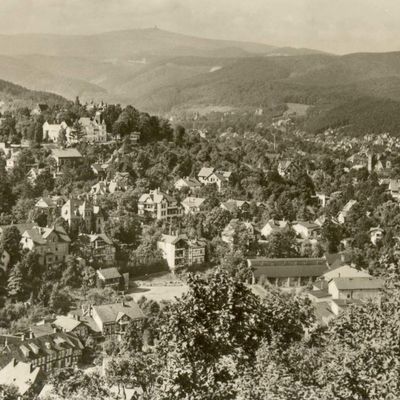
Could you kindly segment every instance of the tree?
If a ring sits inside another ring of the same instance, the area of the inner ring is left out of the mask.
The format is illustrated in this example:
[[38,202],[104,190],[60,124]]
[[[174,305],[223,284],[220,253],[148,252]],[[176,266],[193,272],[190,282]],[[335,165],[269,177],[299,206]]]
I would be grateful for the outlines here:
[[77,143],[80,143],[85,136],[86,134],[84,129],[82,125],[79,121],[80,120],[76,120],[73,125],[70,135],[72,140]]
[[61,281],[61,285],[65,287],[68,286],[74,288],[79,288],[82,282],[81,269],[78,262],[76,258],[70,255],[66,257],[65,263],[66,267],[62,275]]
[[21,256],[20,251],[21,234],[16,226],[11,226],[6,228],[5,228],[1,237],[0,249],[1,253],[6,250],[10,257],[10,266],[14,265],[15,263],[19,261]]
[[70,309],[72,303],[70,295],[66,291],[62,290],[59,284],[54,284],[49,299],[49,306],[55,314],[56,313],[63,314],[67,313]]
[[24,287],[24,274],[20,264],[14,266],[9,274],[7,285],[7,292],[9,296],[15,300],[23,300],[25,292]]
[[67,142],[66,129],[63,127],[61,127],[57,137],[57,143],[58,147],[63,148],[65,147]]
[[263,307],[258,299],[242,284],[225,272],[217,271],[208,280],[190,274],[188,281],[190,289],[189,293],[170,306],[163,318],[158,349],[165,361],[166,366],[162,372],[162,382],[159,393],[160,399],[203,398],[225,399],[234,398],[227,395],[231,391],[230,386],[233,370],[239,365],[244,365],[252,362],[261,339],[269,335],[263,314]]
[[24,284],[27,292],[31,294],[32,299],[36,299],[42,284],[45,269],[39,262],[39,255],[33,252],[28,252],[23,255],[21,260],[20,265],[24,275]]
[[285,229],[285,230],[272,233],[269,239],[267,244],[261,247],[261,251],[264,256],[272,258],[287,258],[294,257],[298,256],[297,246],[295,234],[291,229]]
[[174,138],[174,142],[177,146],[181,146],[183,144],[186,133],[185,128],[181,125],[177,125],[174,129],[174,135],[173,133]]
[[15,386],[11,386],[0,384],[0,399],[3,400],[19,400],[20,398],[19,391],[18,393],[18,388]]
[[141,399],[146,400],[152,400],[156,398],[155,389],[159,371],[161,366],[160,361],[156,354],[148,354],[140,352],[131,355],[128,357],[114,357],[106,365],[105,372],[106,378],[110,385],[116,385],[118,388],[118,393],[124,395],[125,387],[140,387],[142,391]]
[[107,387],[105,380],[97,373],[86,374],[72,368],[56,369],[49,378],[49,382],[52,387],[55,394],[63,399],[82,400],[84,399],[89,400],[94,400],[110,398],[110,392]]
[[136,353],[141,351],[143,346],[143,332],[142,327],[137,324],[136,322],[130,321],[126,327],[124,333],[122,334],[121,341],[119,344],[120,354],[127,354]]

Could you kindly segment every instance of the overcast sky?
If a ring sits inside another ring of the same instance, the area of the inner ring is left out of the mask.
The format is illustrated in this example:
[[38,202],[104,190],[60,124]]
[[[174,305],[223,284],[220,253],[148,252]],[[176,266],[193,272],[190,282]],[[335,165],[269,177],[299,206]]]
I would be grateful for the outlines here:
[[281,46],[308,47],[338,53],[345,53],[359,51],[385,51],[400,50],[400,0],[395,0],[0,0],[0,33],[22,33],[39,32],[67,34],[78,33],[91,33],[114,30],[151,27],[156,25],[162,29],[199,36],[223,39],[254,41]]

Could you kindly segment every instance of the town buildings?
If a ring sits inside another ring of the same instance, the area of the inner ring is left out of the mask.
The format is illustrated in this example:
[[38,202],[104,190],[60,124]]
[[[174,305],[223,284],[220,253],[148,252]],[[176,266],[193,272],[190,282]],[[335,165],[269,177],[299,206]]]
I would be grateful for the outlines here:
[[46,121],[43,125],[42,129],[43,131],[43,136],[42,138],[44,142],[50,142],[57,143],[59,137],[60,131],[64,130],[66,136],[65,137],[66,141],[70,141],[70,137],[72,129],[68,126],[66,122],[64,121],[59,124],[50,124]]
[[81,117],[78,121],[84,131],[84,135],[83,140],[90,143],[102,143],[106,142],[108,138],[106,126],[105,122],[100,112],[96,112],[95,118],[85,117]]
[[194,190],[200,188],[201,186],[201,184],[196,178],[192,177],[187,177],[185,178],[180,178],[179,181],[178,179],[174,185],[175,188],[179,190],[180,190],[183,188],[189,188],[190,190]]
[[215,184],[220,192],[229,182],[232,174],[230,171],[226,171],[218,170],[212,167],[208,168],[206,167],[202,167],[198,174],[198,178],[199,182],[206,185],[211,184]]
[[204,209],[205,198],[199,198],[191,196],[188,196],[183,200],[181,204],[184,210],[185,215],[186,214],[196,214],[203,211]]
[[299,221],[292,224],[292,228],[299,237],[303,239],[316,239],[320,237],[321,231],[321,226],[315,223],[306,221]]
[[289,224],[288,221],[282,220],[275,220],[271,219],[263,226],[260,232],[261,232],[262,237],[267,238],[271,235],[278,232],[283,232],[284,230],[289,228]]
[[247,247],[252,242],[258,240],[259,234],[258,230],[255,227],[251,222],[244,221],[234,218],[229,223],[223,230],[221,234],[221,240],[226,243],[230,246],[233,246],[236,239],[237,234],[242,230],[247,231],[248,235],[248,240]]
[[126,302],[93,306],[91,310],[91,316],[99,328],[103,337],[112,337],[118,339],[120,339],[129,324],[134,324],[139,330],[142,327],[145,317],[141,309],[135,302],[131,301],[132,302]]
[[138,214],[142,216],[146,216],[147,215],[158,220],[171,219],[180,218],[183,214],[183,209],[179,202],[169,195],[160,191],[158,188],[140,196],[138,203]]
[[74,148],[69,148],[67,149],[52,149],[52,153],[51,153],[50,157],[55,160],[55,170],[56,174],[62,173],[62,167],[67,166],[70,168],[74,168],[78,166],[82,162],[83,158],[79,151]]
[[205,261],[206,249],[205,242],[201,240],[191,240],[185,235],[162,235],[162,238],[157,243],[158,248],[162,251],[163,258],[166,260],[169,267],[172,271],[178,267],[189,266],[197,264],[203,264]]
[[28,362],[19,361],[13,357],[10,362],[2,369],[0,369],[0,385],[14,386],[17,389],[18,395],[27,397],[28,396],[33,396],[40,388],[44,378],[40,367],[34,367]]
[[76,366],[82,354],[83,346],[78,337],[69,333],[57,332],[50,334],[34,338],[16,337],[0,337],[0,368],[4,367],[13,359],[19,362],[28,363],[33,370],[38,367],[44,372],[47,373],[60,368]]
[[98,282],[98,286],[105,288],[109,287],[113,289],[118,290],[121,286],[122,281],[123,277],[122,276],[116,267],[111,267],[109,268],[99,269],[96,271]]
[[48,228],[43,228],[35,225],[32,229],[28,229],[22,234],[21,243],[22,248],[28,250],[33,251],[39,255],[39,263],[43,265],[50,265],[56,262],[63,262],[69,253],[69,248],[71,240],[62,226],[56,226]]
[[346,221],[347,217],[351,210],[357,202],[356,200],[349,200],[343,208],[338,214],[337,219],[340,224],[344,224]]
[[328,266],[325,258],[254,258],[247,260],[249,266],[252,270],[252,282],[262,284],[266,282],[274,286],[286,288],[298,288],[307,286],[328,271]]
[[114,265],[115,260],[116,250],[115,246],[111,239],[104,233],[97,234],[81,234],[86,239],[89,252],[90,252],[90,258],[98,265],[107,265],[109,266]]
[[68,224],[71,229],[75,230],[79,229],[82,233],[82,229],[88,233],[100,233],[103,231],[104,223],[104,216],[100,206],[94,205],[92,201],[84,199],[71,198],[61,207],[61,216]]

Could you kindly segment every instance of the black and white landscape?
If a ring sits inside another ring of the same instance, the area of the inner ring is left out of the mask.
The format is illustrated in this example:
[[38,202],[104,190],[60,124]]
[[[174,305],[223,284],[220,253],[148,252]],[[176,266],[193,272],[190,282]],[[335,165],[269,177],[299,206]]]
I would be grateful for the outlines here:
[[398,20],[400,6],[392,0],[339,0],[335,2],[307,0],[233,1],[223,0],[114,0],[1,0],[0,5],[0,400],[394,400],[400,398],[400,53]]

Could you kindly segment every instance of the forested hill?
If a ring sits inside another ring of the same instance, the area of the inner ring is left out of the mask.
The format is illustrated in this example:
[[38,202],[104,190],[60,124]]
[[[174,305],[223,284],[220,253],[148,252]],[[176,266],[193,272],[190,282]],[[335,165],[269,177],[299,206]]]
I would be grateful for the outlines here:
[[22,86],[0,79],[0,102],[3,102],[3,108],[7,109],[8,108],[12,109],[22,107],[30,107],[30,108],[38,103],[44,103],[50,105],[60,104],[64,104],[69,101],[63,97],[59,95],[43,91],[38,91],[30,90]]

